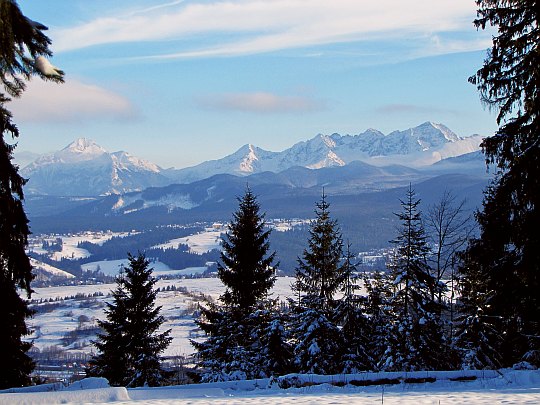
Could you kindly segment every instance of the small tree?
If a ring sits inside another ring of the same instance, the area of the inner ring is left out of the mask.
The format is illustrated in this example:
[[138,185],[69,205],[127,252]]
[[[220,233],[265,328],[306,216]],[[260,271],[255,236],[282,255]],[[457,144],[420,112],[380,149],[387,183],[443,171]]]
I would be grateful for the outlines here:
[[[503,339],[497,332],[497,326],[499,319],[490,315],[489,303],[495,292],[489,288],[485,281],[488,276],[484,271],[484,267],[474,262],[474,257],[481,257],[481,255],[476,256],[477,241],[473,240],[466,252],[461,254],[463,258],[460,267],[460,276],[458,280],[458,286],[459,298],[456,304],[458,315],[456,320],[455,335],[453,339],[453,345],[461,359],[460,369],[496,369],[501,367],[502,356],[499,352],[499,348]],[[472,255],[468,257],[463,255]]]
[[390,272],[390,280],[393,291],[390,304],[392,308],[388,340],[388,346],[382,368],[387,370],[398,371],[431,370],[445,368],[445,359],[441,355],[441,349],[446,347],[443,333],[438,305],[434,298],[439,295],[439,291],[442,287],[431,274],[426,259],[429,250],[418,206],[420,202],[411,186],[407,191],[405,200],[401,200],[402,212],[395,214],[401,222],[401,227],[398,231],[398,236],[391,242],[396,246],[394,258],[389,264]]
[[25,89],[25,84],[33,75],[43,79],[61,82],[63,73],[59,70],[54,72],[41,69],[45,63],[52,67],[44,57],[52,55],[49,46],[51,41],[43,32],[47,27],[24,16],[15,1],[0,1],[0,80],[7,95],[0,91],[0,297],[0,355],[3,365],[0,371],[0,389],[30,384],[30,374],[34,367],[34,363],[27,354],[32,344],[21,339],[30,333],[24,319],[31,315],[26,302],[17,294],[20,288],[30,297],[32,290],[30,284],[33,278],[30,262],[25,252],[29,233],[28,220],[23,207],[23,187],[26,182],[18,173],[18,167],[12,163],[14,145],[8,143],[7,136],[14,140],[19,137],[19,130],[12,120],[11,114],[6,107],[10,97],[20,97]]
[[256,356],[256,362],[260,364],[259,368],[263,371],[266,376],[280,376],[294,371],[293,356],[293,350],[292,346],[289,342],[289,332],[286,327],[286,319],[285,314],[277,310],[275,304],[273,307],[256,311],[253,315],[257,320],[262,318],[263,322],[258,321],[259,328],[256,332],[255,338],[261,343],[259,356]]
[[298,259],[298,265],[296,269],[296,281],[293,288],[303,296],[303,301],[309,306],[309,301],[316,300],[318,305],[322,305],[321,310],[330,313],[334,308],[334,296],[339,290],[346,277],[345,270],[341,263],[343,252],[343,239],[337,221],[330,218],[329,204],[323,191],[321,199],[316,205],[315,213],[317,218],[311,222],[309,232],[308,248],[304,249],[303,257]]
[[323,191],[321,199],[316,205],[315,213],[317,218],[310,224],[308,247],[303,253],[303,257],[298,259],[298,265],[296,269],[296,280],[292,287],[298,293],[299,301],[290,300],[291,308],[292,332],[295,343],[295,349],[296,365],[301,372],[326,374],[340,372],[340,365],[343,348],[343,336],[336,322],[335,313],[336,303],[333,296],[338,292],[346,277],[345,270],[341,262],[343,251],[343,241],[337,222],[330,217],[329,204]]
[[367,300],[365,296],[360,296],[357,292],[360,288],[358,282],[360,279],[356,273],[356,267],[353,261],[354,257],[351,252],[349,243],[347,247],[343,265],[344,275],[344,281],[341,289],[343,296],[338,302],[335,314],[336,319],[341,327],[344,343],[344,352],[342,360],[343,373],[352,373],[374,369],[374,359],[369,347],[372,338],[368,319],[365,312]]
[[[439,201],[430,207],[425,218],[425,221],[428,238],[433,250],[429,256],[429,263],[434,277],[437,283],[441,283],[445,277],[453,279],[454,275],[455,265],[457,261],[457,253],[461,251],[465,248],[473,230],[471,215],[466,214],[465,209],[465,200],[456,203],[456,197],[452,192],[445,190]],[[440,290],[437,298],[441,303],[443,290]]]
[[129,264],[117,278],[117,288],[113,292],[113,302],[107,303],[106,320],[98,321],[98,325],[103,329],[104,333],[99,333],[97,340],[93,342],[100,353],[90,361],[88,374],[94,376],[101,376],[107,378],[112,385],[132,387],[160,385],[163,378],[163,372],[160,365],[160,353],[164,351],[171,341],[170,329],[162,333],[156,333],[165,320],[159,313],[162,307],[155,307],[155,301],[157,292],[154,288],[156,281],[151,275],[153,269],[149,267],[149,262],[142,253],[135,257],[128,255]]
[[389,333],[390,323],[392,319],[391,314],[391,310],[392,286],[389,279],[389,274],[382,272],[375,272],[371,274],[364,273],[363,277],[364,285],[367,291],[364,306],[364,313],[368,320],[367,325],[366,340],[369,342],[367,350],[373,362],[373,369],[378,370],[384,363],[383,358],[387,348],[387,340]]

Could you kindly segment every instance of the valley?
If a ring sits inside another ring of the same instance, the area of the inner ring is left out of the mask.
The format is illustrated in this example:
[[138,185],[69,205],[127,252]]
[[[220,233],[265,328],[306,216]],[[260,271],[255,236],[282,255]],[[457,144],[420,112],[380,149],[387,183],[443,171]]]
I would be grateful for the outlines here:
[[394,238],[398,222],[395,215],[408,186],[412,185],[422,200],[420,209],[426,213],[449,190],[470,214],[480,205],[483,190],[490,178],[475,139],[464,140],[440,124],[426,123],[406,131],[396,131],[387,137],[371,130],[357,136],[318,136],[280,153],[271,153],[250,145],[218,161],[205,162],[192,168],[168,171],[123,152],[109,153],[89,139],[79,139],[63,150],[38,159],[24,169],[30,178],[25,203],[32,232],[27,250],[36,276],[30,306],[36,313],[29,323],[33,333],[28,338],[33,341],[32,357],[39,363],[36,373],[44,377],[54,376],[58,366],[69,379],[81,372],[95,349],[91,342],[99,331],[97,320],[104,319],[106,304],[112,299],[115,277],[127,263],[128,254],[144,253],[149,260],[157,281],[157,303],[165,320],[160,330],[171,329],[173,341],[164,354],[166,363],[187,365],[194,350],[189,341],[203,336],[195,323],[199,305],[216,300],[225,290],[216,275],[222,239],[238,203],[238,199],[248,186],[257,197],[265,217],[265,226],[270,232],[270,250],[276,252],[278,278],[271,294],[282,301],[291,296],[291,285],[298,259],[306,247],[315,206],[323,191],[327,196],[332,217],[337,220],[344,240],[350,246],[358,272],[385,270],[392,251],[390,241]]

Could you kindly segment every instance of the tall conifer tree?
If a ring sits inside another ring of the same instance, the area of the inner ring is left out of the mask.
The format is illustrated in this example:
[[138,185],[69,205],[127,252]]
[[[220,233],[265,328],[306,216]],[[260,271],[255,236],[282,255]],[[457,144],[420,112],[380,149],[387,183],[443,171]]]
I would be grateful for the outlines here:
[[[481,281],[486,285],[480,289],[491,293],[484,295],[485,302],[480,305],[486,310],[482,317],[495,328],[497,338],[488,344],[501,355],[501,366],[508,366],[525,359],[540,366],[540,248],[540,234],[537,227],[540,222],[540,93],[540,39],[539,14],[540,4],[538,0],[477,0],[478,16],[474,25],[483,29],[490,24],[498,29],[493,39],[493,45],[481,69],[468,80],[478,87],[483,103],[498,111],[497,120],[499,128],[494,136],[486,138],[481,145],[486,156],[487,163],[496,165],[498,174],[485,195],[483,210],[476,215],[480,228],[480,236],[471,243],[461,270],[462,279],[473,278],[482,273]],[[476,313],[480,308],[470,309]]]
[[145,386],[156,386],[161,384],[163,380],[163,372],[160,365],[160,353],[164,351],[172,339],[169,335],[170,330],[161,333],[157,332],[165,320],[160,314],[161,307],[154,306],[157,292],[154,288],[156,281],[152,276],[152,270],[149,266],[149,262],[141,253],[137,257],[128,256],[129,264],[117,279],[117,287],[113,294],[113,302],[107,304],[106,314],[108,319],[97,322],[104,332],[99,334],[97,339],[94,343],[100,353],[91,360],[88,374],[107,378],[112,385],[132,387]]
[[395,244],[395,255],[389,266],[391,272],[390,281],[393,291],[390,303],[392,310],[388,338],[388,345],[382,369],[393,371],[435,370],[446,367],[441,348],[444,348],[443,332],[438,305],[434,298],[439,296],[439,287],[427,264],[426,257],[429,251],[419,209],[420,200],[416,198],[415,192],[410,185],[405,199],[401,201],[402,211],[396,214],[401,223],[397,238],[391,242]]
[[229,229],[222,243],[221,261],[218,265],[218,275],[225,286],[226,290],[221,299],[224,304],[242,311],[248,311],[253,309],[257,303],[266,298],[269,290],[273,287],[275,280],[275,252],[268,255],[270,230],[264,230],[265,225],[264,214],[260,214],[260,205],[248,186],[243,197],[238,199],[239,203],[238,211],[233,214],[233,219],[229,224]]
[[30,384],[30,374],[34,366],[27,353],[32,344],[21,339],[29,333],[25,320],[31,313],[26,303],[17,293],[20,288],[30,297],[32,291],[30,284],[33,277],[30,262],[25,252],[29,233],[28,220],[23,207],[23,187],[26,181],[19,175],[17,166],[12,163],[14,146],[7,137],[14,141],[19,135],[18,129],[12,121],[12,115],[6,107],[10,97],[20,97],[25,89],[25,82],[35,75],[43,79],[61,82],[63,73],[59,70],[51,74],[40,69],[39,61],[45,61],[44,57],[52,55],[49,46],[51,41],[43,32],[47,27],[24,16],[17,4],[14,0],[0,0],[0,80],[6,93],[0,92],[0,326],[0,356],[3,366],[0,370],[0,389]]
[[[269,342],[259,340],[272,316],[274,302],[267,297],[275,281],[275,274],[278,264],[275,263],[275,252],[268,254],[270,246],[268,240],[271,231],[265,229],[264,214],[260,214],[260,206],[251,190],[247,187],[244,195],[238,199],[239,206],[228,226],[228,230],[222,242],[221,260],[218,264],[218,275],[227,289],[220,298],[221,304],[211,304],[201,310],[201,316],[196,323],[207,335],[207,339],[202,342],[191,341],[198,352],[199,365],[208,371],[202,378],[206,381],[213,381],[262,377],[275,371],[265,369],[260,357],[261,351],[268,350],[269,354],[273,353],[272,348],[264,346]],[[278,335],[274,334],[272,347],[279,346],[275,340]],[[265,365],[275,364],[270,358]]]
[[298,265],[296,269],[296,280],[293,287],[299,298],[298,302],[290,300],[292,308],[292,332],[295,343],[294,351],[296,364],[300,372],[309,373],[328,374],[341,372],[341,362],[344,348],[343,337],[335,315],[336,303],[333,297],[340,289],[346,278],[346,272],[342,263],[343,247],[343,239],[336,220],[330,217],[329,204],[323,191],[321,199],[316,205],[315,213],[317,217],[310,224],[308,247],[304,250],[302,258],[298,258]]

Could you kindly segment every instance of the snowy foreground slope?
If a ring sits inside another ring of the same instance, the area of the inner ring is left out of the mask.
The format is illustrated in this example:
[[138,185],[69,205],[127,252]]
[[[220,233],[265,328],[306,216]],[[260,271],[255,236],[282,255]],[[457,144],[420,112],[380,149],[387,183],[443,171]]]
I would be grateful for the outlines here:
[[[540,371],[503,370],[496,371],[423,372],[405,373],[369,373],[329,376],[304,375],[283,377],[281,382],[271,381],[267,379],[153,388],[126,389],[109,387],[104,379],[92,378],[77,382],[66,388],[56,385],[49,385],[9,390],[0,392],[0,404],[43,404],[88,403],[143,404],[338,404],[491,404],[540,404]],[[303,387],[283,389],[283,378],[297,383]],[[395,384],[368,385],[382,379]],[[434,381],[418,383],[422,380]]]

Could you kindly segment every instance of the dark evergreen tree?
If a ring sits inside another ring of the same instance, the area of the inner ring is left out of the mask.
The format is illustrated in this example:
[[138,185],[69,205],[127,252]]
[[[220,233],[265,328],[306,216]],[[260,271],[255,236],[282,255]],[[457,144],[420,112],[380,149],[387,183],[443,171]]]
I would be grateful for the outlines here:
[[453,340],[453,344],[461,359],[460,369],[495,369],[501,367],[501,357],[498,351],[502,338],[497,332],[496,327],[497,319],[489,316],[489,302],[494,293],[492,290],[487,290],[488,286],[485,282],[487,275],[483,271],[483,267],[474,264],[476,241],[473,241],[465,254],[472,256],[462,258],[469,268],[461,270],[467,273],[459,281],[458,300],[456,305],[458,314],[456,321],[455,336]]
[[314,297],[309,306],[302,306],[295,308],[296,311],[293,324],[294,350],[295,367],[299,373],[332,374],[336,374],[342,372],[342,362],[344,346],[343,337],[339,328],[335,322],[324,312],[314,308],[317,302],[323,303],[320,299]]
[[439,305],[434,298],[438,296],[441,286],[432,275],[426,261],[426,257],[429,252],[418,206],[421,200],[417,199],[413,188],[409,187],[407,191],[405,200],[401,200],[402,211],[396,215],[402,223],[398,235],[392,242],[396,247],[394,258],[389,264],[390,272],[390,281],[393,291],[393,295],[390,300],[391,310],[388,338],[388,346],[381,366],[384,370],[399,371],[430,370],[443,369],[447,366],[444,356],[446,345],[440,315]]
[[101,376],[107,378],[112,385],[132,387],[145,386],[157,386],[161,384],[163,379],[163,371],[160,365],[160,353],[164,351],[172,339],[169,335],[170,329],[160,334],[158,330],[165,320],[159,313],[162,307],[155,307],[155,301],[157,292],[154,288],[156,281],[152,276],[152,269],[142,253],[135,257],[128,255],[129,266],[125,268],[117,279],[117,287],[113,294],[113,302],[107,304],[106,314],[108,319],[97,322],[104,332],[98,334],[98,338],[94,343],[99,352],[91,361],[88,374],[94,376]]
[[[263,371],[266,376],[278,376],[294,372],[293,355],[293,350],[292,346],[289,342],[289,332],[287,329],[286,314],[279,312],[275,306],[271,310],[265,309],[254,313],[255,318],[258,320],[259,327],[255,336],[260,345],[260,354],[257,361],[260,364],[259,369]],[[260,319],[265,320],[260,323]]]
[[346,277],[345,269],[341,262],[343,251],[343,240],[336,220],[330,219],[329,204],[323,191],[321,201],[317,202],[315,211],[316,219],[310,223],[308,246],[303,253],[303,258],[299,258],[296,270],[296,280],[293,287],[299,298],[297,302],[290,300],[292,309],[291,318],[292,333],[295,344],[294,352],[296,364],[300,372],[327,374],[341,372],[341,360],[344,346],[343,341],[343,336],[335,318],[336,303],[333,296],[338,292]]
[[255,196],[248,187],[243,197],[238,199],[240,208],[234,213],[227,233],[222,242],[223,250],[218,268],[218,275],[227,289],[220,298],[221,304],[214,304],[201,309],[201,316],[196,323],[208,336],[205,342],[191,342],[198,352],[199,366],[207,371],[202,378],[206,381],[253,378],[267,375],[271,371],[262,369],[261,363],[258,359],[263,348],[259,335],[265,324],[265,317],[259,318],[253,314],[268,311],[272,304],[267,295],[275,281],[275,252],[268,255],[270,230],[265,230],[264,215],[259,214],[260,208]]
[[374,361],[370,347],[372,337],[368,318],[365,313],[365,307],[367,302],[367,298],[357,293],[360,288],[359,282],[360,278],[357,276],[355,263],[353,263],[354,257],[350,250],[350,243],[347,247],[343,265],[344,277],[344,281],[341,289],[343,296],[338,302],[335,314],[336,319],[341,327],[344,343],[342,363],[343,373],[353,373],[361,371],[372,370],[375,368]]
[[255,378],[260,376],[255,352],[252,351],[252,345],[256,343],[251,337],[255,332],[250,318],[246,319],[246,314],[236,310],[229,310],[222,305],[211,304],[206,308],[201,308],[201,315],[195,323],[206,333],[207,337],[203,342],[190,341],[197,351],[198,365],[203,371],[202,378],[203,382],[238,380]]
[[46,27],[24,16],[15,1],[0,1],[0,78],[7,95],[0,91],[0,295],[0,355],[3,365],[0,372],[0,389],[30,384],[30,374],[34,367],[34,363],[27,354],[32,344],[22,340],[29,332],[25,320],[31,314],[26,303],[17,293],[20,288],[30,297],[32,290],[30,284],[33,277],[30,262],[25,252],[29,233],[28,220],[24,211],[23,202],[24,198],[23,187],[26,181],[19,175],[17,166],[12,163],[12,155],[15,145],[9,143],[8,137],[14,140],[19,136],[19,132],[6,105],[10,100],[8,96],[19,97],[25,89],[25,81],[36,75],[44,79],[62,82],[62,71],[50,74],[39,69],[39,61],[47,61],[42,57],[51,55],[49,38],[43,33]]
[[270,230],[264,230],[265,225],[264,216],[259,213],[260,207],[255,196],[248,187],[242,198],[238,198],[239,204],[238,211],[233,214],[233,219],[229,224],[228,231],[222,243],[221,261],[218,265],[218,275],[225,286],[226,290],[221,299],[224,304],[245,311],[250,311],[261,300],[267,297],[268,291],[273,287],[275,280],[275,272],[277,265],[274,264],[275,252],[268,256]]
[[367,351],[373,362],[373,368],[378,371],[381,364],[384,364],[383,359],[387,346],[388,326],[389,328],[391,318],[390,313],[391,306],[390,304],[392,295],[391,286],[388,275],[383,272],[375,272],[370,274],[366,273],[363,276],[364,285],[366,289],[367,293],[365,300],[363,312],[368,320],[366,327],[366,339],[369,343]]
[[315,213],[317,218],[311,222],[309,231],[308,248],[304,249],[303,257],[298,259],[298,265],[295,272],[296,280],[294,289],[300,291],[304,301],[307,302],[312,299],[317,299],[318,304],[322,305],[321,310],[331,312],[334,308],[334,296],[339,290],[345,280],[346,274],[342,261],[343,249],[343,239],[337,221],[330,218],[329,204],[323,191],[321,199],[316,205]]
[[[488,321],[495,329],[496,341],[489,341],[489,346],[501,355],[501,366],[509,366],[522,360],[528,360],[540,366],[540,248],[540,234],[537,227],[540,222],[540,106],[539,102],[540,64],[540,34],[538,9],[540,5],[537,0],[522,1],[512,0],[478,0],[478,17],[475,21],[476,27],[484,29],[488,24],[496,27],[498,31],[493,38],[493,45],[481,69],[469,80],[478,87],[482,101],[490,107],[498,110],[497,121],[499,129],[495,135],[484,140],[482,146],[488,164],[495,164],[499,173],[484,196],[483,211],[476,214],[480,229],[480,236],[474,241],[465,256],[465,261],[461,269],[461,280],[466,283],[468,278],[473,279],[482,274],[480,281],[486,285],[479,290],[491,292],[482,296],[487,301],[481,304],[485,311],[480,321]],[[474,312],[465,315],[473,316]]]

